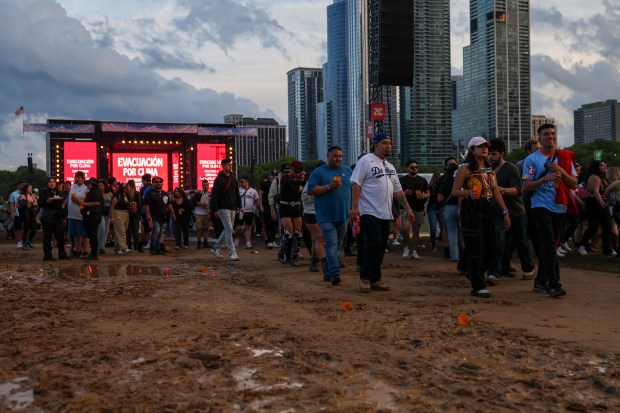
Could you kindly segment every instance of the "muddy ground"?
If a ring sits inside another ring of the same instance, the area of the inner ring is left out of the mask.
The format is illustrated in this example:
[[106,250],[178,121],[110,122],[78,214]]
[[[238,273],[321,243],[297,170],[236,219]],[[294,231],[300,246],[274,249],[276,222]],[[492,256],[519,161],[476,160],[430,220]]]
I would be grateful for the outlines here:
[[[562,281],[569,295],[558,299],[532,292],[532,281],[504,277],[492,290],[491,300],[470,298],[468,284],[444,259],[426,254],[421,261],[405,261],[396,253],[386,254],[383,280],[393,288],[391,292],[358,293],[354,259],[346,257],[342,284],[336,287],[323,283],[320,274],[308,272],[306,258],[299,269],[277,263],[274,249],[239,250],[241,261],[235,263],[209,256],[206,250],[186,249],[161,257],[135,253],[125,256],[105,255],[98,264],[87,265],[82,260],[43,262],[40,246],[31,251],[16,250],[14,242],[0,244],[0,410],[36,412],[237,412],[474,412],[620,411],[620,274],[562,268]],[[460,326],[457,317],[467,313],[471,322]],[[344,311],[342,302],[351,302],[353,311]]]

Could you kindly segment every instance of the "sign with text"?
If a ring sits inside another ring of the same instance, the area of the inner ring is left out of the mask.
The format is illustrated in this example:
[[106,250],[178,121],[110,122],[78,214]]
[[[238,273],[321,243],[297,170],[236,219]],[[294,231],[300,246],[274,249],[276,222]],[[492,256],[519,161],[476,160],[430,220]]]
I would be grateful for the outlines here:
[[153,177],[157,176],[164,179],[163,189],[170,187],[168,168],[168,153],[112,153],[112,175],[120,182],[125,183],[131,179],[133,179],[139,188],[142,176],[148,172]]
[[64,179],[73,182],[75,173],[78,171],[84,172],[87,179],[91,177],[97,177],[97,146],[96,142],[64,142]]
[[374,121],[384,121],[386,118],[386,108],[385,104],[381,103],[371,103],[370,108],[370,119]]
[[368,139],[372,139],[373,138],[375,134],[375,129],[373,120],[368,122],[367,121],[365,125],[366,129],[366,136]]
[[197,144],[197,175],[196,188],[202,188],[202,180],[206,178],[209,182],[210,188],[212,188],[214,181],[221,169],[221,160],[227,158],[226,149],[226,144],[217,143],[219,144]]
[[180,186],[180,157],[178,152],[173,152],[172,155],[172,188],[176,188]]

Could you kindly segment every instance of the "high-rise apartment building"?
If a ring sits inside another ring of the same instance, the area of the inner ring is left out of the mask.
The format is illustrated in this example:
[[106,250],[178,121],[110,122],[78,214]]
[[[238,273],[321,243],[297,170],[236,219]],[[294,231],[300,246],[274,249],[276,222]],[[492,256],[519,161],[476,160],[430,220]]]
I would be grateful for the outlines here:
[[590,143],[598,139],[611,140],[620,142],[620,104],[616,99],[593,103],[583,105],[574,111],[574,134],[575,144],[583,144]]
[[289,155],[301,161],[318,159],[317,146],[318,129],[317,110],[317,104],[323,101],[323,72],[321,68],[297,68],[287,72],[288,86],[288,114],[289,136]]
[[414,9],[414,46],[413,87],[400,87],[401,162],[405,162],[409,159],[414,159],[421,165],[442,165],[446,157],[452,155],[452,98],[450,44],[450,0],[412,0]]
[[275,119],[267,118],[257,118],[245,117],[239,114],[232,114],[224,116],[224,123],[241,127],[256,128],[257,132],[257,136],[235,136],[236,160],[238,166],[249,166],[253,164],[273,162],[281,157],[286,156],[286,126],[278,123]]
[[530,136],[531,121],[530,72],[530,24],[528,0],[470,0],[470,45],[464,48],[463,79],[457,81],[457,102],[453,117],[453,142],[467,142],[469,138],[479,135],[488,139],[499,138],[506,142],[509,151],[521,146]]
[[548,117],[544,115],[531,115],[531,138],[538,138],[538,128],[544,124],[552,124],[556,126],[556,137],[557,135],[557,126],[555,122],[555,118]]
[[327,7],[327,62],[325,66],[324,79],[325,123],[330,129],[323,134],[330,145],[339,145],[343,150],[343,163],[347,165],[354,163],[365,145],[365,122],[368,117],[368,65],[367,0],[334,0],[333,4]]

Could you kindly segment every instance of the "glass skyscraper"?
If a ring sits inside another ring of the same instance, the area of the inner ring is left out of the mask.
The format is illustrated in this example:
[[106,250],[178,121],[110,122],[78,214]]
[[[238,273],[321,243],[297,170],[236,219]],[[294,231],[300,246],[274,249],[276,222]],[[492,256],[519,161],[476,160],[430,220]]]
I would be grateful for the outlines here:
[[289,136],[289,155],[301,161],[318,159],[317,146],[318,129],[317,104],[323,101],[323,72],[321,68],[297,68],[287,72],[288,84],[288,114]]
[[400,123],[401,129],[400,140],[401,148],[400,161],[405,162],[409,159],[415,160],[421,165],[442,165],[445,158],[452,154],[452,100],[450,42],[450,0],[412,0],[414,7],[414,50],[413,87],[400,87]]
[[582,105],[579,109],[574,110],[574,144],[583,144],[590,143],[598,139],[620,141],[620,104],[616,99],[603,102],[599,102]]
[[350,165],[356,161],[365,143],[364,126],[368,110],[368,65],[367,4],[366,0],[335,0],[333,4],[327,7],[327,62],[324,75],[325,82],[324,95],[325,105],[324,124],[328,125],[329,130],[323,134],[326,138],[328,145],[339,145],[343,151],[343,164]]
[[462,149],[472,136],[482,136],[488,139],[499,138],[505,141],[509,151],[521,146],[530,137],[531,113],[530,33],[529,0],[470,0],[470,45],[464,48],[463,78],[456,81],[457,102],[453,115],[453,142]]

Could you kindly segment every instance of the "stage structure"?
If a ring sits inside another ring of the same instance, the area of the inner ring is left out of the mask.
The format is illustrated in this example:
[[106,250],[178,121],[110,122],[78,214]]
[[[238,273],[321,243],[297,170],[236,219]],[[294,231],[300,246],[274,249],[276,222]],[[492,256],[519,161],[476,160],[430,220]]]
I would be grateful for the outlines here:
[[46,132],[47,154],[47,173],[61,180],[72,181],[76,170],[84,171],[87,177],[107,178],[113,176],[122,183],[132,179],[140,186],[142,174],[148,173],[164,178],[164,189],[170,191],[179,186],[189,189],[201,188],[201,180],[207,178],[211,184],[221,169],[220,163],[225,157],[235,161],[235,138],[239,136],[257,136],[257,128],[244,128],[229,124],[136,123],[59,119],[49,119],[46,124],[24,124],[24,131]]

